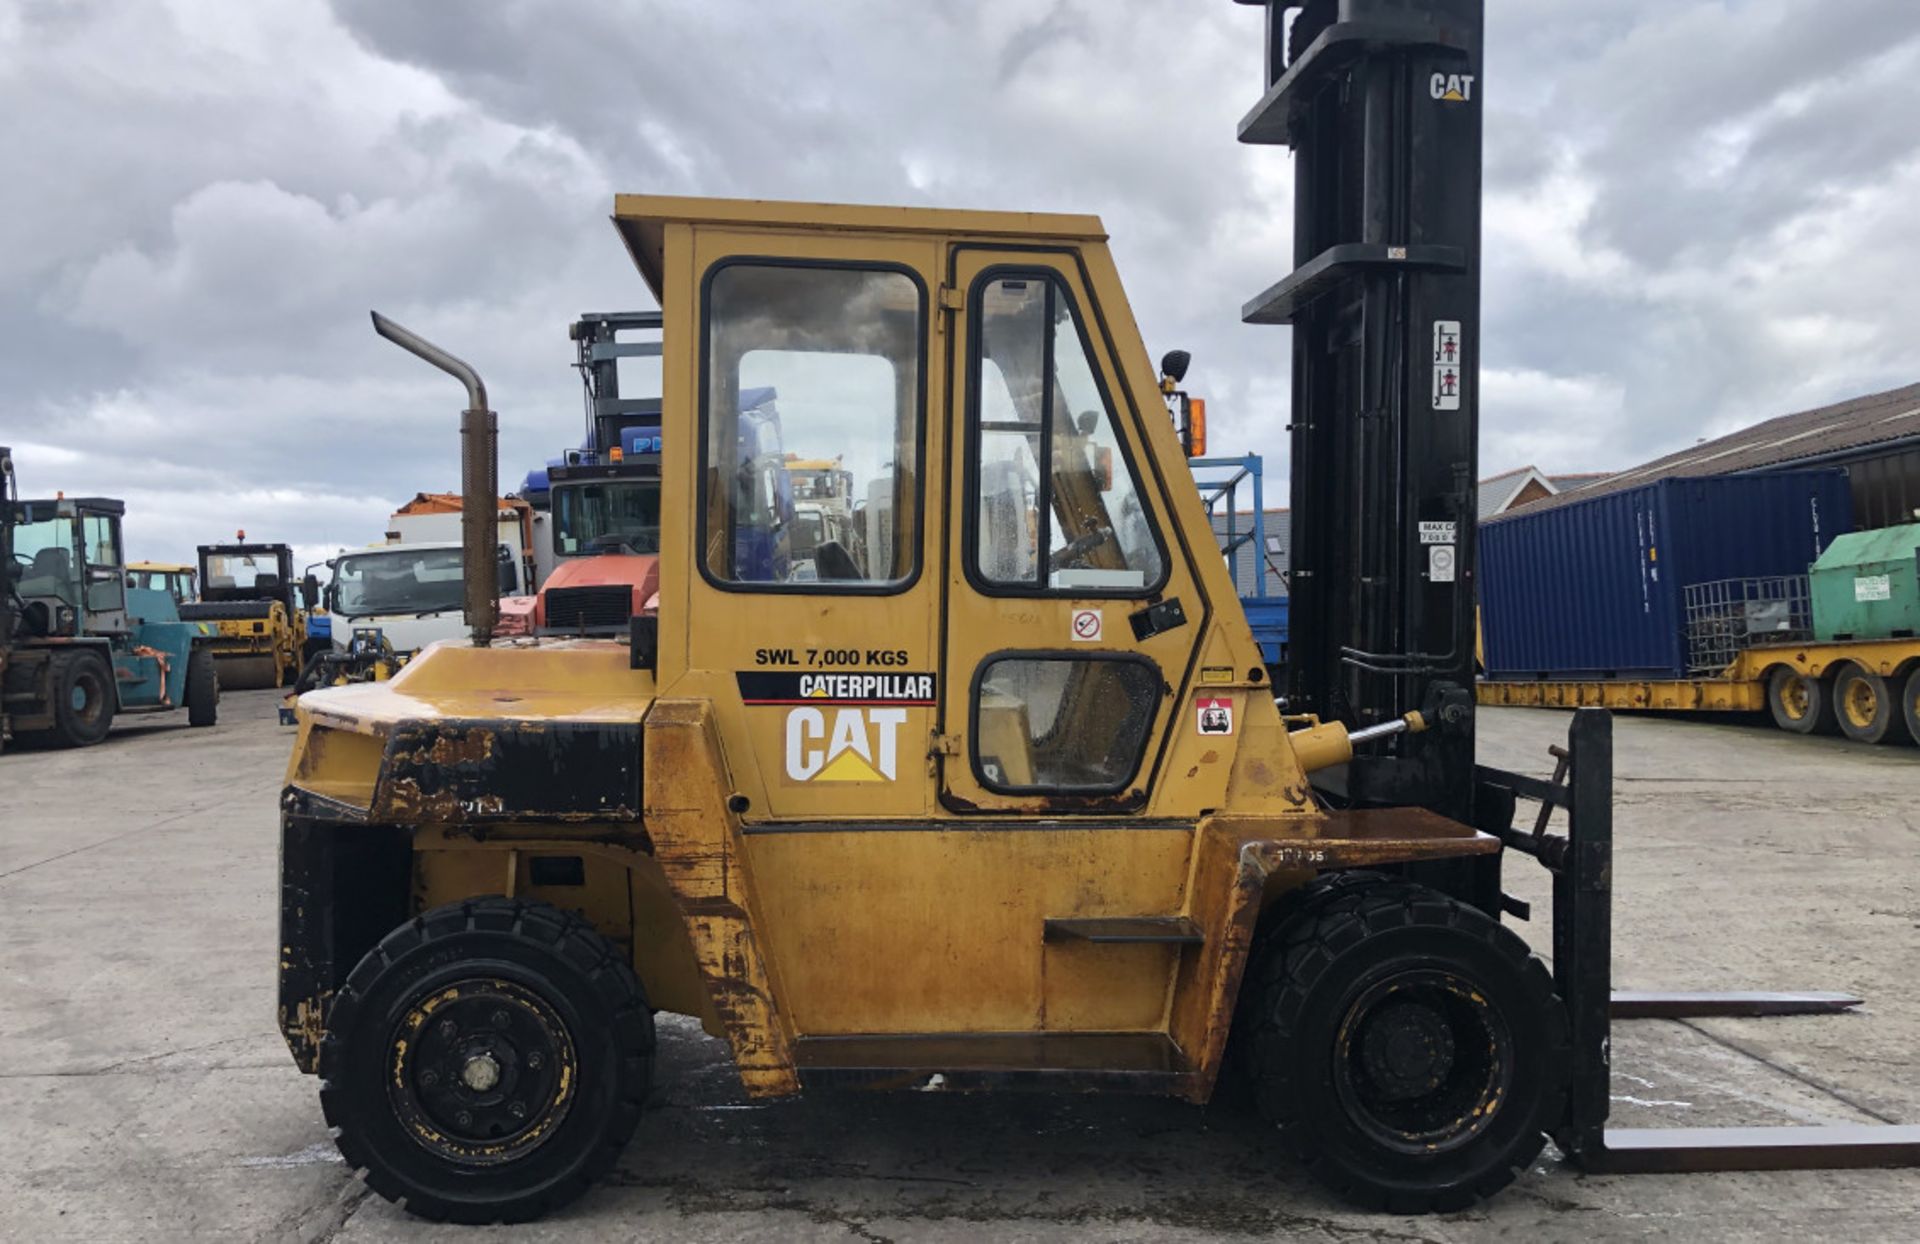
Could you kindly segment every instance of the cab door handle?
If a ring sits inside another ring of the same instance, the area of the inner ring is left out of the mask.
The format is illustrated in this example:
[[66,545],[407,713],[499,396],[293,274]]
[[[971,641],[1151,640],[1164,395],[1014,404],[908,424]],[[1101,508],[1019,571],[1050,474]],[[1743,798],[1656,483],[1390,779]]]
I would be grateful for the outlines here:
[[1186,625],[1187,619],[1182,605],[1178,598],[1171,598],[1153,604],[1130,615],[1129,619],[1136,641],[1143,641],[1153,636]]

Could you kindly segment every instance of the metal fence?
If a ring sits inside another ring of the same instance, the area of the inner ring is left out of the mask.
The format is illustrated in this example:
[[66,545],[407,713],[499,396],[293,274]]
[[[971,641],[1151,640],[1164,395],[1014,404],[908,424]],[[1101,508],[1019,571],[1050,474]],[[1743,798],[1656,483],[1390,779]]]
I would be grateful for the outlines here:
[[1722,674],[1744,650],[1757,645],[1801,641],[1812,638],[1808,577],[1794,576],[1716,580],[1684,587],[1685,617],[1689,673],[1698,677]]

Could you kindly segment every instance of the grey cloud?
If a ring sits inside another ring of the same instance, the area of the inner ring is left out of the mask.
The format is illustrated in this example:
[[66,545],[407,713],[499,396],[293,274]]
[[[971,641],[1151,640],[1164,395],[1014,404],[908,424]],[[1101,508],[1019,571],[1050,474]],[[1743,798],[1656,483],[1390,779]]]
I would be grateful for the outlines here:
[[[1283,479],[1288,335],[1238,323],[1238,306],[1290,266],[1288,155],[1234,143],[1234,124],[1259,92],[1261,21],[1222,0],[1169,18],[1165,0],[1005,0],[927,7],[868,0],[798,6],[672,0],[446,5],[398,0],[293,0],[280,4],[0,3],[0,108],[29,122],[0,130],[0,158],[21,173],[0,186],[0,443],[15,443],[28,490],[121,491],[131,500],[133,551],[170,556],[237,526],[311,546],[375,539],[388,509],[416,491],[454,486],[453,387],[370,335],[365,310],[376,305],[480,364],[503,416],[503,476],[511,481],[577,435],[580,407],[564,325],[580,310],[646,305],[648,297],[604,220],[615,190],[1089,211],[1103,215],[1149,349],[1191,348],[1220,451],[1262,450]],[[1484,465],[1491,472],[1543,454],[1555,470],[1626,465],[1728,424],[1915,378],[1920,252],[1906,219],[1920,188],[1920,9],[1905,0],[1500,0],[1489,13]]]

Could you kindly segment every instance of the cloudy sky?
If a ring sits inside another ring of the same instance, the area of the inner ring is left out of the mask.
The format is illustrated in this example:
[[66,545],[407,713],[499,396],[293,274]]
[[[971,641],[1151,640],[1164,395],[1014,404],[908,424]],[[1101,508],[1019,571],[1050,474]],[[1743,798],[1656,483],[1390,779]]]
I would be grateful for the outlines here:
[[[1287,333],[1238,323],[1238,307],[1290,267],[1289,156],[1235,143],[1235,125],[1261,88],[1260,15],[1222,0],[984,0],[974,3],[562,0],[0,0],[0,442],[14,446],[24,491],[123,495],[134,556],[179,556],[238,527],[318,553],[378,538],[389,510],[418,490],[456,488],[456,386],[372,336],[365,313],[376,306],[478,364],[504,425],[502,479],[515,479],[579,433],[580,408],[565,325],[580,311],[645,306],[648,297],[605,219],[616,190],[1084,211],[1103,215],[1151,351],[1182,345],[1196,354],[1189,387],[1209,395],[1217,448],[1262,450],[1283,479]],[[1556,472],[1625,466],[1756,419],[1920,379],[1920,3],[1894,0],[1492,0],[1481,97],[1488,111],[1483,474],[1530,462]]]

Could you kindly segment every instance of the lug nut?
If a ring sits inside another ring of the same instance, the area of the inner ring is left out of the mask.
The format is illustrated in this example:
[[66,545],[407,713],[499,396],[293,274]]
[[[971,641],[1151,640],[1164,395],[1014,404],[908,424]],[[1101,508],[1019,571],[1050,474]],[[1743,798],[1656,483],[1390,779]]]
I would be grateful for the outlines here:
[[510,1025],[510,1017],[504,1009],[495,1009],[490,1018],[493,1026],[504,1029]]
[[471,1113],[465,1111],[460,1111],[455,1116],[457,1124],[463,1127],[470,1126],[472,1119]]
[[451,1019],[441,1021],[438,1030],[442,1037],[450,1040],[456,1036],[458,1032],[457,1026]]
[[516,1119],[523,1119],[527,1112],[526,1107],[523,1102],[515,1101],[509,1106],[509,1113]]
[[427,1069],[422,1072],[420,1077],[420,1081],[423,1087],[431,1088],[436,1087],[440,1079],[437,1072],[431,1069]]
[[542,1066],[543,1060],[542,1055],[537,1051],[531,1051],[526,1056],[526,1064],[529,1069],[536,1070]]

